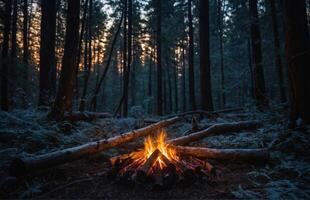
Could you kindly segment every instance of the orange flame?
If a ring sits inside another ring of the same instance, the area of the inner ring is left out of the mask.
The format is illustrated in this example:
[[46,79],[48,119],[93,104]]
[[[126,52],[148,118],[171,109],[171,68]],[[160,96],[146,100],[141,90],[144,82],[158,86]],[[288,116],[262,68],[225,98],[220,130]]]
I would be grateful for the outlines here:
[[[174,162],[179,160],[177,153],[174,149],[170,148],[169,149],[169,144],[166,143],[167,135],[165,131],[161,130],[159,134],[158,134],[156,138],[151,138],[153,137],[149,136],[144,140],[144,149],[141,151],[133,153],[132,158],[136,160],[143,160],[143,163],[147,161],[147,160],[157,148],[169,161]],[[166,164],[161,157],[158,157],[157,160],[154,165],[159,166],[161,170],[162,169],[166,167]]]

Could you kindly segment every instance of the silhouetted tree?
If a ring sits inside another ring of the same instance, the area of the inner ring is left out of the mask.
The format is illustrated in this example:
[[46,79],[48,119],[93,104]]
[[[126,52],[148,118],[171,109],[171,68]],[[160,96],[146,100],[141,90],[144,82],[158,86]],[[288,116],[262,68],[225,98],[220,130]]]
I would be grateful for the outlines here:
[[1,83],[1,109],[5,111],[9,111],[9,106],[8,87],[8,56],[9,44],[9,40],[11,21],[11,20],[12,0],[6,0],[5,3],[4,23],[3,43],[2,46],[2,54]]
[[72,113],[72,102],[74,90],[74,86],[76,77],[76,67],[78,46],[79,36],[79,22],[80,0],[68,0],[67,18],[66,31],[64,53],[58,89],[55,101],[51,113],[51,117],[58,119],[62,119],[66,111],[67,112]]
[[49,105],[50,99],[54,94],[52,92],[56,90],[51,87],[57,85],[51,81],[56,80],[56,77],[52,78],[53,74],[52,71],[56,69],[55,46],[56,28],[56,0],[41,0],[41,10],[42,14],[41,21],[41,29],[40,52],[40,61],[39,65],[40,69],[39,90],[39,105]]
[[199,9],[199,25],[200,47],[200,72],[201,90],[200,95],[201,93],[201,101],[202,109],[207,110],[213,110],[212,92],[211,87],[211,81],[210,60],[210,52],[209,31],[209,0],[200,0]]
[[250,17],[251,23],[250,27],[251,39],[252,62],[253,69],[254,95],[258,108],[262,108],[268,106],[268,100],[266,94],[265,83],[263,67],[262,62],[261,41],[261,37],[259,25],[259,22],[257,6],[257,0],[249,0]]
[[309,67],[310,65],[310,45],[309,34],[307,25],[306,4],[304,0],[295,1],[287,0],[283,0],[284,4],[285,35],[286,59],[288,64],[289,72],[290,87],[291,91],[291,119],[292,125],[295,125],[296,119],[301,118],[305,123],[310,124],[310,81],[309,77],[310,71]]

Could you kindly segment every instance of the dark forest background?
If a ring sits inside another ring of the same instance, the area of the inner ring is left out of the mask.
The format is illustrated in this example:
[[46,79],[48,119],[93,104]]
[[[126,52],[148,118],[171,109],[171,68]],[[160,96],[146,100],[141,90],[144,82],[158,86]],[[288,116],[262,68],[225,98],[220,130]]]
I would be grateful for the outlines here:
[[[292,116],[295,120],[300,117],[309,119],[309,91],[309,81],[302,75],[308,72],[309,38],[308,30],[309,26],[309,1],[294,2],[281,0],[213,0],[208,2],[193,0],[144,1],[136,0],[124,1],[94,0],[72,1],[2,0],[0,3],[1,55],[1,109],[5,110],[54,105],[51,113],[57,118],[73,110],[109,112],[125,116],[140,113],[156,114],[160,115],[198,109],[209,110],[256,105],[260,109],[268,108],[268,106],[287,102],[291,99]],[[300,61],[289,63],[295,55]],[[297,55],[305,53],[304,57]]]

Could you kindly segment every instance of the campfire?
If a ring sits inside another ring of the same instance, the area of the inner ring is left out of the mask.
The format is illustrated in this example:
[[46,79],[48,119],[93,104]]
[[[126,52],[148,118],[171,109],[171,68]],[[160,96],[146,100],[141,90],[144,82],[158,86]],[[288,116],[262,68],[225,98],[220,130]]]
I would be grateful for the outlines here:
[[170,187],[176,184],[180,184],[182,186],[190,185],[203,175],[206,177],[210,177],[215,175],[215,168],[208,162],[192,156],[180,155],[177,149],[172,145],[168,143],[166,131],[162,129],[159,133],[152,137],[148,135],[144,140],[144,148],[131,153],[115,157],[110,160],[113,167],[109,174],[109,178],[119,181],[128,185],[150,183],[157,187]]

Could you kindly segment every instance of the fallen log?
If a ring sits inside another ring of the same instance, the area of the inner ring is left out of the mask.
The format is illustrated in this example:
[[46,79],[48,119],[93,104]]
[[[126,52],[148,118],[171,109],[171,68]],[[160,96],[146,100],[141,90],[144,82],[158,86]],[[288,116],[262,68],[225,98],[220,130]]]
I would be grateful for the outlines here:
[[202,158],[206,158],[218,160],[240,161],[255,162],[263,162],[268,160],[270,155],[268,150],[264,148],[258,149],[218,149],[199,147],[192,147],[176,146],[172,146],[180,155],[184,155]]
[[14,160],[12,162],[9,169],[10,174],[14,176],[21,176],[28,172],[40,169],[45,169],[57,165],[65,163],[86,157],[93,154],[98,153],[107,149],[112,148],[131,141],[139,137],[145,136],[157,130],[168,126],[180,120],[180,117],[174,117],[148,126],[137,130],[130,131],[121,135],[117,136],[107,139],[100,140],[82,145],[70,148],[33,157],[23,158],[17,158]]
[[235,122],[227,123],[215,124],[206,129],[188,135],[173,139],[169,140],[167,143],[175,145],[185,145],[192,142],[200,140],[208,136],[215,135],[224,134],[226,133],[238,131],[255,129],[261,126],[261,123],[260,123],[256,121],[243,121],[241,122]]

